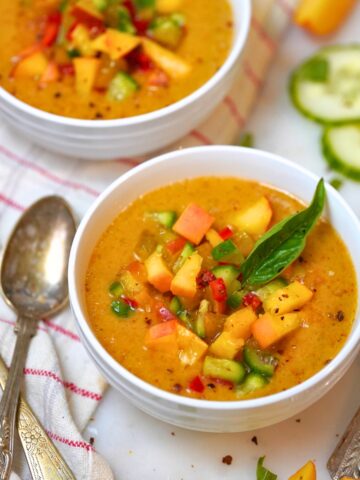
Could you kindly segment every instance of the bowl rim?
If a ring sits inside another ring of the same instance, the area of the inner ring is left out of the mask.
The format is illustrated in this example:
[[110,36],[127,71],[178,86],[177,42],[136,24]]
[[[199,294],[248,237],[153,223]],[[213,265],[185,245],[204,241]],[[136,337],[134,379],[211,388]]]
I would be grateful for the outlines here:
[[[163,118],[173,114],[197,101],[215,87],[235,66],[240,56],[248,36],[250,26],[251,14],[251,0],[240,0],[243,4],[243,17],[239,24],[239,29],[233,33],[235,37],[229,53],[225,61],[221,66],[218,71],[196,90],[178,101],[165,107],[143,114],[123,118],[113,119],[101,119],[97,120],[85,119],[79,119],[50,113],[28,104],[17,98],[0,86],[0,98],[17,108],[17,109],[44,121],[61,125],[71,126],[81,128],[105,128],[135,126]],[[234,2],[239,0],[230,0],[233,11],[234,9]]]
[[[248,157],[261,155],[282,168],[289,168],[301,175],[306,176],[315,182],[319,180],[319,176],[279,155],[258,149],[235,146],[212,145],[208,146],[193,147],[162,154],[135,167],[123,174],[108,186],[93,203],[84,216],[76,233],[70,254],[68,271],[69,287],[69,297],[77,328],[85,345],[89,342],[91,346],[105,363],[118,375],[141,390],[145,390],[147,394],[184,407],[197,408],[208,411],[226,411],[254,409],[287,401],[310,390],[318,384],[324,381],[342,365],[360,346],[360,322],[351,332],[342,348],[328,364],[312,376],[301,383],[283,391],[257,398],[245,400],[221,401],[205,400],[182,396],[161,389],[143,380],[132,373],[123,366],[108,353],[94,334],[80,306],[78,290],[76,286],[76,267],[77,253],[82,236],[98,207],[121,186],[124,182],[155,165],[172,163],[175,158],[194,153],[201,154],[206,158],[206,153],[217,151],[220,155],[228,152],[244,154]],[[325,182],[326,191],[347,214],[350,222],[354,224],[360,234],[360,221],[350,207],[338,192],[329,183]],[[357,312],[354,319],[354,323],[359,315],[359,285],[357,285],[358,296],[357,303]],[[357,268],[353,260],[355,272]]]

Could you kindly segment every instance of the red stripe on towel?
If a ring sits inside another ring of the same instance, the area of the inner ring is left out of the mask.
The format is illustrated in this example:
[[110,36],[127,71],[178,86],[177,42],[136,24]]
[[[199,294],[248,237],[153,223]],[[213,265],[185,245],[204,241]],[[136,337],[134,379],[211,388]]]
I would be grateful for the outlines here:
[[22,158],[2,145],[0,145],[0,152],[9,159],[26,168],[33,171],[54,182],[63,186],[77,190],[81,190],[90,195],[96,197],[99,195],[99,192],[86,185],[81,184],[67,179],[62,178],[52,172],[37,164],[26,159]]
[[44,320],[44,324],[48,327],[57,332],[61,333],[66,336],[74,340],[75,341],[80,341],[80,337],[71,331],[66,329],[61,326],[56,324],[49,320]]
[[263,43],[267,45],[269,49],[273,50],[276,49],[276,43],[273,39],[266,31],[258,20],[254,17],[253,16],[251,22],[254,29],[256,31]]
[[46,370],[35,369],[29,368],[24,368],[24,374],[27,375],[38,376],[50,378],[54,380],[62,385],[73,393],[80,395],[84,397],[92,400],[99,401],[102,399],[102,395],[82,388],[77,386],[71,382],[63,381],[56,373]]
[[68,439],[47,430],[46,432],[50,438],[61,443],[65,444],[65,445],[77,448],[82,448],[88,451],[94,451],[94,448],[88,443],[83,441],[79,441]]
[[212,145],[213,143],[210,139],[201,132],[197,130],[193,130],[190,134],[191,135],[203,144],[206,145]]
[[21,212],[23,212],[25,209],[26,208],[22,206],[13,200],[11,198],[7,197],[1,193],[0,194],[0,202],[4,203],[4,204],[17,210]]
[[224,98],[224,103],[229,109],[229,110],[233,117],[236,121],[239,127],[241,127],[244,125],[245,121],[241,114],[240,114],[238,109],[234,101],[231,97],[228,96]]

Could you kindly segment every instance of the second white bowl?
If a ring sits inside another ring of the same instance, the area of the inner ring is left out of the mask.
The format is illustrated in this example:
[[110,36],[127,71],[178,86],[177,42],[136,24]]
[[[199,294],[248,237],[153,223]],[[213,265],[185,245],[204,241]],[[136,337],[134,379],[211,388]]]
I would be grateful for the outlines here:
[[88,159],[99,160],[133,156],[146,154],[166,146],[181,138],[204,120],[224,97],[230,88],[238,69],[240,56],[247,37],[250,22],[251,10],[250,0],[230,0],[233,10],[235,34],[232,47],[226,61],[212,78],[190,95],[171,105],[153,112],[128,118],[109,120],[84,120],[64,117],[45,112],[24,103],[0,87],[0,113],[6,121],[32,141],[52,151],[66,155]]
[[[122,176],[106,189],[89,210],[80,225],[71,252],[69,267],[69,285],[70,299],[82,341],[89,354],[110,383],[140,409],[164,421],[189,429],[219,432],[229,432],[251,430],[279,422],[306,408],[327,392],[341,377],[349,367],[359,349],[360,331],[359,309],[351,332],[344,346],[335,358],[319,372],[304,382],[285,391],[261,398],[239,401],[222,402],[201,400],[183,397],[161,390],[145,382],[131,373],[110,356],[94,335],[88,323],[84,292],[86,273],[91,254],[101,235],[117,214],[131,202],[144,193],[164,185],[187,178],[202,176],[231,176],[256,180],[286,191],[307,202],[311,200],[318,178],[311,173],[275,155],[252,149],[219,146],[188,149],[164,155],[141,165]],[[341,197],[331,186],[327,185],[326,215],[342,238],[350,253],[356,272],[358,284],[360,284],[360,226],[357,218]]]

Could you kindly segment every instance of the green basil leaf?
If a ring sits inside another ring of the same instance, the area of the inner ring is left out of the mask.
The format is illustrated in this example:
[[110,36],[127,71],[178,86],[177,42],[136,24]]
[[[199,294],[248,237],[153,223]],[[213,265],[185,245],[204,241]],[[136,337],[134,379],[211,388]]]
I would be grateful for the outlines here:
[[263,464],[265,457],[261,457],[258,461],[257,466],[257,480],[277,480],[277,475],[273,473],[264,467]]
[[253,287],[263,285],[275,278],[297,258],[298,258],[305,246],[306,237],[314,226],[322,211],[324,206],[326,193],[323,179],[321,179],[318,184],[312,201],[309,207],[297,213],[286,218],[274,226],[257,241],[252,251],[241,267],[242,279],[242,287],[246,286]]

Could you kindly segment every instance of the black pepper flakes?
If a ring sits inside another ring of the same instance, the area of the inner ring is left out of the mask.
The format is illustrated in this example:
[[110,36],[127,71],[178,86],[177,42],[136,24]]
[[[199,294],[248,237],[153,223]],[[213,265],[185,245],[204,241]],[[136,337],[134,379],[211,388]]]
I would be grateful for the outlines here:
[[182,386],[178,383],[175,383],[172,388],[172,390],[176,392],[180,392],[182,390]]
[[53,98],[61,98],[62,95],[61,92],[55,92],[53,96],[55,97]]
[[91,446],[93,446],[95,442],[95,438],[94,437],[90,437],[89,442]]
[[253,436],[251,439],[251,443],[252,441],[256,446],[258,445],[258,441],[257,436]]
[[222,463],[226,464],[227,465],[231,465],[233,459],[231,455],[227,455],[222,458]]
[[343,311],[339,310],[336,314],[336,318],[339,322],[344,320],[345,316]]

